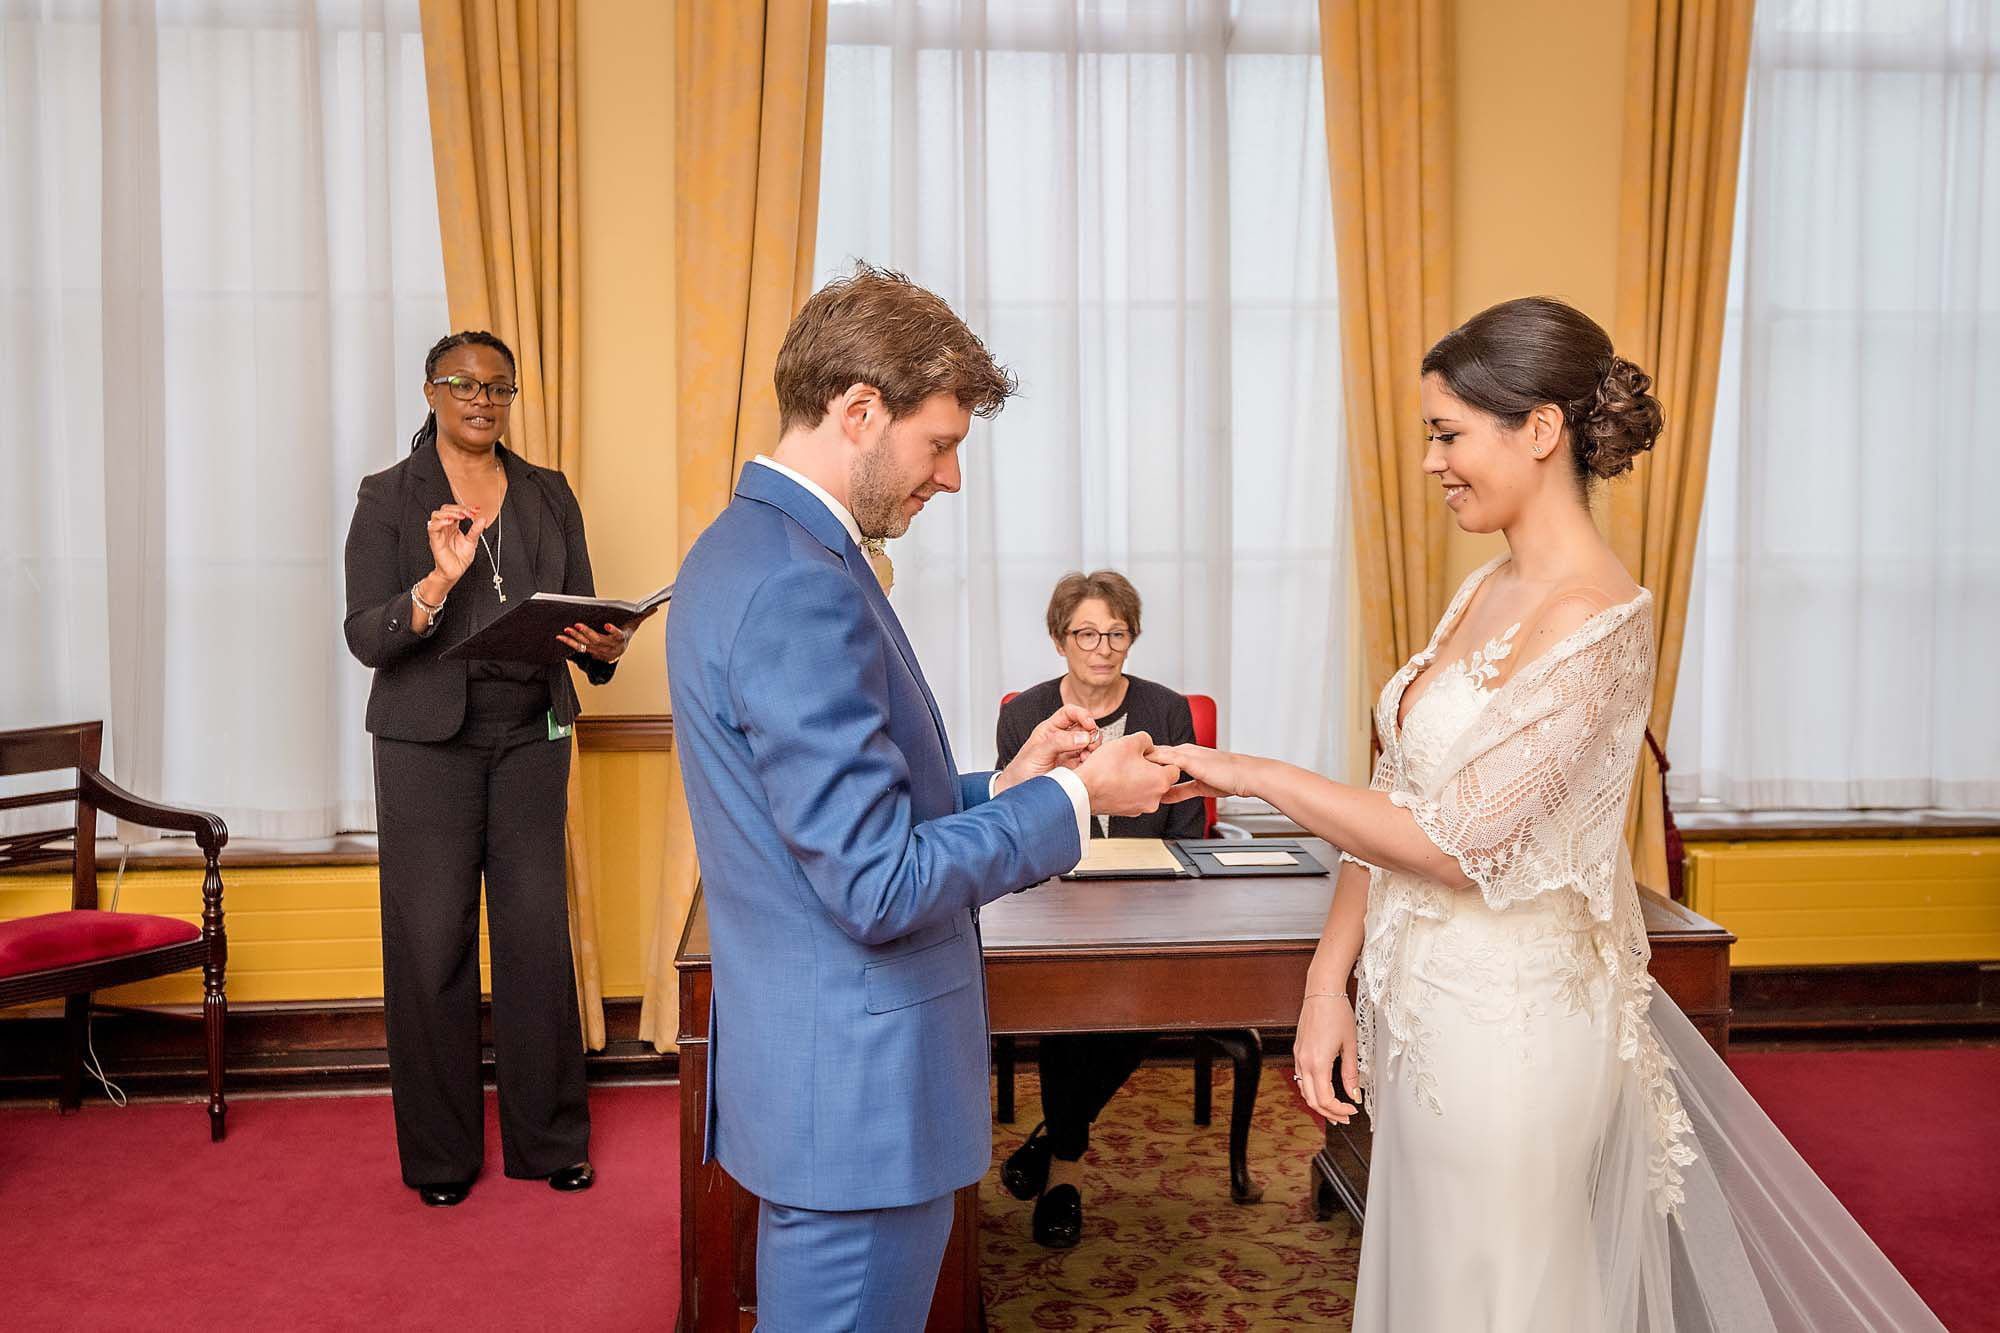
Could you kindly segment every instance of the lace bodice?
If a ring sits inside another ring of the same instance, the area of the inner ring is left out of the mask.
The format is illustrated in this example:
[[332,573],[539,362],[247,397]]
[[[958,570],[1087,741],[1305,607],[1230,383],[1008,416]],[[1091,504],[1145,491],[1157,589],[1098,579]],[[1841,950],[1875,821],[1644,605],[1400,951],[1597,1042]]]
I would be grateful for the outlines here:
[[1516,625],[1464,658],[1443,669],[1416,701],[1402,722],[1400,739],[1408,771],[1420,785],[1428,782],[1446,760],[1454,744],[1471,726],[1492,696],[1490,685],[1501,670],[1498,664],[1512,653],[1512,641],[1520,627]]
[[1646,1019],[1649,950],[1623,839],[1623,823],[1652,687],[1650,595],[1594,615],[1569,636],[1500,681],[1501,663],[1513,654],[1517,625],[1436,674],[1398,724],[1404,691],[1428,668],[1476,589],[1505,557],[1477,570],[1460,589],[1426,647],[1387,683],[1378,702],[1377,729],[1385,745],[1371,785],[1411,814],[1433,843],[1456,859],[1471,886],[1457,890],[1416,875],[1372,867],[1365,938],[1357,965],[1360,1066],[1365,1085],[1376,1061],[1408,1060],[1410,1084],[1425,1096],[1423,1016],[1409,977],[1408,943],[1413,925],[1447,923],[1473,893],[1490,912],[1530,912],[1540,924],[1516,938],[1518,947],[1553,949],[1577,960],[1574,1002],[1611,1006],[1620,1058],[1630,1063],[1655,1108],[1653,1182],[1661,1208],[1679,1202],[1681,1166],[1693,1157],[1683,1140],[1686,1123]]

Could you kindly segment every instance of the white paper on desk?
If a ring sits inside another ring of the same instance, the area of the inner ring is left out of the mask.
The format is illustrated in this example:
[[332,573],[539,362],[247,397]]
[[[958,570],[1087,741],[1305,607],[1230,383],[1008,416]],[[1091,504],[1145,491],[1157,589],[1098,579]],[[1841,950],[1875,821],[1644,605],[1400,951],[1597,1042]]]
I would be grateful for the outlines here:
[[1085,877],[1094,874],[1146,871],[1163,876],[1183,876],[1190,873],[1178,860],[1162,838],[1120,838],[1092,838],[1088,844],[1083,859],[1070,874]]
[[1292,866],[1298,864],[1297,859],[1292,853],[1283,851],[1217,851],[1210,853],[1220,865],[1237,867],[1272,866]]

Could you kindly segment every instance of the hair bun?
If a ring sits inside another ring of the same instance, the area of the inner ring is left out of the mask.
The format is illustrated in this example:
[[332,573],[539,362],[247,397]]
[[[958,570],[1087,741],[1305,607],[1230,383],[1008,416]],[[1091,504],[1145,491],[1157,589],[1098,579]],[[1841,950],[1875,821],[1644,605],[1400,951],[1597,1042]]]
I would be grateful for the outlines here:
[[1635,363],[1614,355],[1597,385],[1594,401],[1585,413],[1581,432],[1585,449],[1584,465],[1600,478],[1612,478],[1632,469],[1636,457],[1653,446],[1662,428],[1663,414],[1659,401],[1650,393],[1652,378]]

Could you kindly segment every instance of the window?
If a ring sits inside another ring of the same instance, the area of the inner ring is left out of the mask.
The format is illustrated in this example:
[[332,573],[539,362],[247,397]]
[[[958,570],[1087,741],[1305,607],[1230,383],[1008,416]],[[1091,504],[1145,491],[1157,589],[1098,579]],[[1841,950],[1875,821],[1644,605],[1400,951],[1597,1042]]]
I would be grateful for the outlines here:
[[2000,807],[2000,696],[1990,679],[2000,654],[2000,526],[1990,513],[2000,468],[1992,436],[2000,405],[2000,6],[1991,0],[1818,4],[1773,0],[1757,10],[1722,378],[1693,596],[1672,731],[1673,797],[1747,808]]
[[1347,769],[1344,682],[1349,549],[1334,259],[1315,6],[1308,0],[1160,5],[837,0],[831,5],[818,252],[822,279],[844,271],[857,256],[900,269],[946,296],[1022,381],[1022,394],[962,449],[963,494],[930,508],[892,549],[896,607],[924,659],[963,766],[991,761],[999,698],[1064,670],[1042,624],[1048,596],[1062,572],[1111,566],[1129,575],[1144,598],[1143,634],[1129,656],[1130,673],[1218,698],[1223,743],[1335,772]]
[[296,839],[373,826],[372,778],[362,715],[368,677],[344,651],[342,547],[359,477],[395,462],[422,413],[417,384],[423,351],[445,328],[446,314],[417,0],[326,0],[309,7],[188,0],[112,5],[0,2],[0,291],[7,305],[0,405],[8,486],[0,501],[0,608],[9,627],[0,727],[104,718],[112,775],[140,792],[217,810],[238,836]]

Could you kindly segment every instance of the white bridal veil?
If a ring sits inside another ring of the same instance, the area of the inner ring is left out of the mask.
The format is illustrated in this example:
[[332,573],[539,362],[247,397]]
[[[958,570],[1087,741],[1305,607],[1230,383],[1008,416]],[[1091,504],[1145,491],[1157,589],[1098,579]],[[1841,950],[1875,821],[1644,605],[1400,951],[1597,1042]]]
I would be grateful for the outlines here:
[[1648,1181],[1646,1114],[1638,1083],[1628,1079],[1605,1138],[1592,1204],[1605,1280],[1606,1329],[1664,1333],[1943,1333],[1940,1321],[1810,1168],[1670,998],[1655,987],[1648,1011],[1653,1031],[1673,1066],[1672,1076],[1696,1156],[1680,1166],[1682,1201],[1664,1218]]

